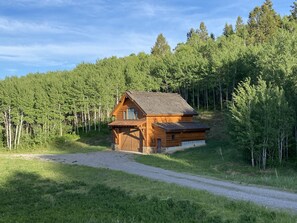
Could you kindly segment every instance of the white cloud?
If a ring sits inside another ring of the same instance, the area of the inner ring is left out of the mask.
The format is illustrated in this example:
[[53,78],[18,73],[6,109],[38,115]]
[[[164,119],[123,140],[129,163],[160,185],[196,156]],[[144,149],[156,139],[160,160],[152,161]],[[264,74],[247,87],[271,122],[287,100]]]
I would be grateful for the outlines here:
[[6,62],[4,61],[13,62],[34,66],[51,66],[66,65],[75,62],[89,61],[91,62],[97,59],[114,55],[119,57],[128,55],[131,53],[136,53],[142,51],[149,52],[152,43],[154,42],[155,36],[147,35],[140,35],[136,33],[124,33],[117,39],[112,40],[108,42],[103,42],[99,40],[96,42],[76,42],[70,43],[48,44],[43,45],[39,44],[25,45],[0,45],[0,62]]
[[0,30],[8,32],[24,32],[22,31],[31,32],[60,32],[62,29],[62,27],[54,26],[50,25],[46,23],[40,23],[26,22],[18,20],[8,19],[9,18],[0,17]]
[[42,34],[75,34],[83,36],[86,36],[87,34],[77,27],[70,27],[69,25],[57,24],[53,23],[55,22],[42,22],[36,23],[38,22],[25,21],[7,18],[8,17],[0,17],[0,33],[8,34],[10,33],[17,34],[21,34],[26,33],[24,34],[31,35],[32,33],[37,34],[35,33]]

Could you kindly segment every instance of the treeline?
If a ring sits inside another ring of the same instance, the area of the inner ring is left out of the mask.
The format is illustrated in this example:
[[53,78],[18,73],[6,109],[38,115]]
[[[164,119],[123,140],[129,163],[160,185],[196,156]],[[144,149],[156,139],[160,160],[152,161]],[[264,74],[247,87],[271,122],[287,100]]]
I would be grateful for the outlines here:
[[54,137],[68,133],[100,129],[100,123],[109,119],[109,115],[114,105],[125,90],[134,90],[178,92],[193,106],[199,109],[216,110],[222,110],[226,109],[238,84],[247,78],[251,78],[251,83],[256,83],[260,74],[264,80],[284,89],[284,93],[294,111],[294,121],[296,114],[296,74],[297,56],[297,3],[293,1],[290,15],[281,17],[275,12],[271,0],[266,0],[263,5],[250,12],[248,22],[244,23],[241,17],[238,17],[234,27],[227,23],[222,35],[216,38],[213,34],[208,33],[207,28],[202,21],[198,29],[191,28],[186,36],[187,41],[176,46],[172,51],[164,36],[160,33],[150,54],[141,53],[121,58],[113,57],[99,60],[94,64],[81,64],[71,71],[51,72],[44,74],[30,74],[24,77],[10,77],[0,82],[1,91],[0,96],[1,123],[0,136],[1,145],[9,149],[47,143]]
[[119,59],[115,57],[101,60],[94,64],[80,64],[73,71],[51,72],[44,74],[30,74],[21,78],[13,77],[7,78],[0,82],[1,122],[1,144],[9,149],[25,146],[33,146],[37,144],[45,144],[57,136],[61,136],[65,133],[75,133],[79,134],[79,131],[89,132],[91,129],[100,131],[101,123],[110,120],[110,113],[116,102],[124,91],[129,89],[144,90],[158,90],[159,88],[156,81],[149,74],[149,69],[152,62],[151,57],[142,53],[137,56],[131,56]]

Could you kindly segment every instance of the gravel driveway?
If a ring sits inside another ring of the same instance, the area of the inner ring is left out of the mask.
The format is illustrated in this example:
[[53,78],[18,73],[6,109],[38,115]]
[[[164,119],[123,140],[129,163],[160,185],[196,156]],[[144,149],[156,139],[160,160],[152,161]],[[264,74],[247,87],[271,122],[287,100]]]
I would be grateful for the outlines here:
[[[80,154],[50,155],[29,155],[32,158],[37,158],[42,160],[59,162],[61,163],[83,165],[87,166],[105,168],[122,171],[156,180],[172,183],[196,189],[208,191],[213,194],[224,196],[232,199],[239,200],[249,201],[269,207],[286,209],[297,213],[297,194],[253,186],[247,186],[220,180],[216,180],[189,174],[179,173],[150,166],[135,162],[132,154],[108,151],[98,152]],[[26,155],[19,155],[22,156],[28,156]]]

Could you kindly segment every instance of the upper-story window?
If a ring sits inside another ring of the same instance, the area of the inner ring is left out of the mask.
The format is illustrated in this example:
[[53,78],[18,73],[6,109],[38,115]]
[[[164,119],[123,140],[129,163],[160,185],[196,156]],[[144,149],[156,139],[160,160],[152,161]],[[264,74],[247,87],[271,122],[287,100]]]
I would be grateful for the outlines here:
[[133,108],[128,108],[126,112],[125,110],[123,113],[123,117],[124,119],[128,119],[132,120],[134,119],[138,119],[138,115],[136,110]]

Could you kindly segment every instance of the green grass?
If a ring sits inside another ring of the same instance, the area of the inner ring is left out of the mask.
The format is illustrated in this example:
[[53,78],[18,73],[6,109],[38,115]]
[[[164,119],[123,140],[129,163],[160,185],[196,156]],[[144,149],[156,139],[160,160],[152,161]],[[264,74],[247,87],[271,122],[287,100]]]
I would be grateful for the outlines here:
[[252,168],[249,161],[245,159],[243,153],[230,143],[231,140],[228,135],[224,116],[222,113],[206,112],[202,112],[198,119],[200,121],[209,125],[211,128],[207,138],[209,139],[206,146],[185,150],[169,155],[160,154],[145,156],[136,156],[137,161],[145,164],[172,170],[179,172],[188,172],[198,175],[202,175],[249,184],[254,184],[274,187],[286,190],[297,192],[297,162],[293,161],[285,163],[281,166],[273,168],[269,168],[265,170],[261,170],[256,167]]
[[0,180],[0,222],[296,222],[296,216],[291,214],[262,208],[250,203],[234,201],[212,195],[206,192],[189,189],[148,179],[111,170],[62,164],[32,160],[24,160],[10,156],[6,158],[0,157],[0,167],[1,171]]
[[297,192],[297,163],[293,162],[287,163],[282,166],[274,168],[269,168],[265,170],[260,170],[257,168],[252,168],[248,161],[244,159],[241,153],[236,151],[229,143],[221,141],[209,141],[206,146],[198,148],[189,149],[184,151],[177,152],[173,154],[169,155],[160,154],[144,156],[137,156],[135,160],[144,164],[145,164],[172,170],[179,172],[187,172],[199,175],[209,176],[248,184],[253,184],[269,186],[291,191]]
[[87,133],[82,133],[78,135],[67,134],[61,137],[57,137],[53,139],[45,145],[41,145],[25,147],[20,149],[16,149],[8,150],[4,148],[0,149],[0,154],[6,153],[10,154],[11,153],[34,153],[41,154],[39,153],[55,154],[78,153],[83,153],[101,151],[108,149],[110,149],[111,141],[111,132],[105,125],[100,132],[96,131],[92,131]]

